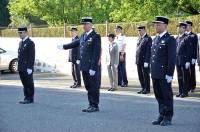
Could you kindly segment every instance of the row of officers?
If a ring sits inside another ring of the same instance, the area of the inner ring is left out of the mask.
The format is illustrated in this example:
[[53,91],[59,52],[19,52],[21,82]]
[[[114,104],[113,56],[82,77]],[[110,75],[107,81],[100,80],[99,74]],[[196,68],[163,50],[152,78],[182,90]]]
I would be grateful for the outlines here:
[[[154,125],[159,125],[164,126],[171,125],[173,114],[173,96],[171,84],[172,82],[175,66],[177,67],[179,87],[179,92],[178,97],[184,97],[188,96],[188,91],[193,91],[196,85],[195,72],[195,66],[196,60],[199,55],[198,48],[198,39],[196,34],[192,33],[192,21],[181,22],[177,27],[178,35],[176,39],[167,32],[167,28],[169,20],[168,18],[161,16],[157,16],[154,21],[155,30],[157,34],[153,41],[151,38],[146,32],[145,26],[139,26],[138,29],[139,36],[136,53],[136,61],[138,72],[138,74],[142,89],[139,93],[146,94],[150,92],[150,73],[153,84],[153,88],[157,102],[158,102],[159,114],[158,118],[151,123]],[[89,106],[81,111],[89,113],[99,111],[99,101],[101,81],[101,59],[102,55],[101,42],[101,36],[93,29],[92,18],[90,17],[82,17],[81,22],[84,31],[80,37],[78,37],[76,26],[71,28],[72,43],[58,45],[58,49],[70,50],[69,61],[72,62],[72,73],[74,80],[74,84],[70,87],[75,88],[81,86],[81,80],[80,71],[81,71],[88,98]],[[109,53],[106,59],[107,59],[108,70],[111,87],[108,91],[113,91],[117,89],[118,85],[125,87],[129,86],[126,74],[126,46],[125,37],[122,33],[123,28],[120,26],[116,26],[115,34],[108,34],[109,48]],[[33,76],[35,56],[35,44],[28,36],[28,32],[26,27],[20,27],[18,30],[19,35],[22,40],[19,45],[18,56],[18,68],[21,81],[22,81],[24,94],[24,99],[18,103],[22,104],[27,104],[34,103],[34,87]]]

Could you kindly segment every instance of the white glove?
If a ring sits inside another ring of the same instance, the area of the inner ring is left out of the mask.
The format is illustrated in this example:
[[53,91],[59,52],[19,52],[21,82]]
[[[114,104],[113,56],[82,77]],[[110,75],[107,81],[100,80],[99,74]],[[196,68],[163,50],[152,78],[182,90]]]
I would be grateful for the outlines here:
[[90,76],[94,76],[95,75],[95,71],[93,70],[89,70],[89,72]]
[[148,67],[148,63],[144,62],[144,67],[147,68]]
[[59,45],[56,47],[60,50],[63,50],[63,45]]
[[185,67],[187,70],[190,66],[190,62],[186,62]]
[[173,79],[172,76],[170,76],[166,75],[165,78],[169,84],[170,83],[171,83]]
[[114,64],[114,67],[117,68],[119,66],[116,64]]
[[79,66],[80,63],[80,60],[76,60],[76,62]]
[[32,74],[32,69],[27,69],[27,71],[28,75]]
[[193,66],[196,62],[196,59],[192,59],[192,64]]

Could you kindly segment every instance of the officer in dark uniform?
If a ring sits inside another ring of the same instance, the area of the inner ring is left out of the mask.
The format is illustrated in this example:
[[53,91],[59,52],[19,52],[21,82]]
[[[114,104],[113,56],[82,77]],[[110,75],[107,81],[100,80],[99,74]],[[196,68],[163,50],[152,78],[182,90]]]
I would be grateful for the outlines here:
[[156,37],[153,40],[151,50],[151,59],[150,64],[151,64],[150,68],[153,85],[155,96],[158,102],[159,108],[159,115],[158,119],[152,122],[153,125],[159,125],[164,126],[171,125],[171,122],[173,114],[173,96],[171,84],[175,67],[176,45],[176,41],[167,31],[167,27],[169,19],[165,17],[159,16],[157,16],[155,22],[154,20],[154,25],[157,33],[158,33]]
[[69,44],[63,45],[59,45],[58,48],[61,49],[68,49],[75,48],[80,46],[80,68],[82,72],[82,76],[84,81],[85,87],[88,92],[89,107],[86,109],[84,109],[81,111],[90,113],[91,112],[95,112],[99,111],[99,105],[98,107],[99,101],[99,78],[99,68],[100,70],[98,63],[100,58],[101,50],[101,39],[100,35],[95,32],[92,28],[92,18],[90,17],[83,17],[81,22],[83,25],[84,32],[78,40],[74,41]]
[[[69,52],[69,62],[73,63],[72,64],[72,74],[74,82],[75,83],[71,86],[69,87],[74,88],[79,87],[81,86],[81,82],[80,69],[80,65],[79,67],[80,61],[80,48],[78,47],[76,48],[70,49]],[[72,42],[78,39],[79,39],[77,32],[77,27],[73,26],[70,31],[71,31]]]
[[21,104],[27,104],[34,103],[34,89],[33,74],[35,58],[35,45],[33,41],[28,37],[28,34],[27,27],[21,27],[17,29],[19,30],[18,31],[19,35],[22,40],[19,44],[18,55],[18,69],[20,78],[24,88],[23,89],[25,98],[23,99],[25,100],[18,102]]
[[183,22],[180,22],[177,29],[178,34],[179,34],[177,38],[176,39],[176,47],[177,45],[176,54],[176,66],[178,79],[179,87],[179,94],[175,96],[177,97],[181,97],[183,98],[188,96],[189,80],[190,73],[189,69],[191,60],[191,51],[190,45],[191,47],[188,35],[185,33],[187,26],[187,24]]
[[187,25],[188,23],[186,30],[188,32],[186,32],[190,37],[191,47],[190,47],[192,50],[191,54],[192,58],[190,68],[190,78],[189,87],[188,91],[194,92],[194,91],[196,87],[196,78],[195,67],[197,58],[198,48],[198,37],[194,32],[193,34],[192,29],[193,23],[190,21],[186,21]]
[[137,29],[138,29],[139,37],[137,45],[136,56],[136,60],[138,75],[139,79],[142,89],[142,90],[137,93],[139,94],[146,94],[150,93],[150,65],[149,67],[150,62],[151,50],[152,40],[150,36],[146,33],[145,26],[138,26]]

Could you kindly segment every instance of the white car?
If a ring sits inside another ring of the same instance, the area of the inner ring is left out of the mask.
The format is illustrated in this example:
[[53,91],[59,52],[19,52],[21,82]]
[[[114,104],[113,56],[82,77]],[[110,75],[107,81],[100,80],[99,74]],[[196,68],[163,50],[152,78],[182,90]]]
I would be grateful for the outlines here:
[[18,56],[16,52],[10,51],[8,51],[4,49],[0,48],[0,71],[9,70],[13,73],[16,73],[18,70],[18,59],[17,55]]

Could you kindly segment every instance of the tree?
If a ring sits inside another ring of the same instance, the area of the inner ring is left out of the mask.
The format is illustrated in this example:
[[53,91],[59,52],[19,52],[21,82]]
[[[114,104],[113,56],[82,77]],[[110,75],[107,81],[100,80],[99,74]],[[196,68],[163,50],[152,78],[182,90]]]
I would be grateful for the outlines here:
[[0,3],[0,27],[5,27],[9,25],[10,21],[10,17],[9,12],[7,8],[8,2],[8,0],[1,0]]

